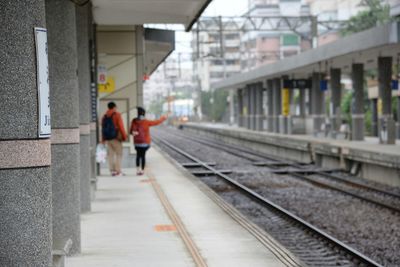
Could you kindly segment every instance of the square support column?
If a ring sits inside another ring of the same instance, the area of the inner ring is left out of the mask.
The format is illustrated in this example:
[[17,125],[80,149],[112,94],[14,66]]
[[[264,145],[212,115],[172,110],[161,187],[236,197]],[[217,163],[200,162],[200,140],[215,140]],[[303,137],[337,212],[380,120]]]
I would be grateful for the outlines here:
[[301,117],[305,117],[306,111],[306,98],[305,93],[306,95],[306,89],[299,89],[299,112]]
[[[399,96],[397,98],[397,114],[396,131],[396,135],[397,139],[400,139],[400,93]],[[400,90],[399,88],[398,90]]]
[[243,127],[243,94],[243,89],[238,89],[237,92],[238,110],[237,117],[238,115],[238,125],[239,127]]
[[336,139],[336,135],[340,128],[341,122],[341,106],[340,108],[342,91],[341,84],[341,69],[334,68],[330,68],[330,78],[331,100],[331,114],[330,118],[332,130],[331,133],[331,137]]
[[263,84],[261,83],[257,83],[256,86],[256,104],[255,121],[256,119],[255,126],[256,124],[255,130],[260,131],[264,130],[263,129],[263,88]]
[[323,110],[324,95],[320,88],[321,74],[319,73],[313,73],[312,76],[311,102],[311,112],[313,119],[313,133],[316,137],[321,130],[321,126],[324,121],[325,115],[324,117]]
[[281,114],[281,79],[279,78],[275,78],[273,81],[273,132],[275,133],[279,133],[279,126],[280,122],[279,121],[279,117]]
[[274,114],[273,103],[273,80],[267,80],[267,122],[267,128],[268,132],[273,132],[274,130],[274,119],[273,112]]
[[392,114],[391,105],[392,92],[391,87],[392,65],[392,57],[378,57],[378,69],[379,91],[378,109],[379,121],[379,135],[381,144],[395,144],[395,125]]
[[250,84],[249,87],[250,100],[249,105],[249,129],[254,130],[255,130],[255,107],[256,103],[255,92],[255,86],[254,84]]
[[234,101],[234,97],[235,91],[233,90],[229,90],[229,104],[230,118],[230,122],[229,120],[230,125],[233,125],[235,121],[235,114]]
[[352,64],[352,79],[354,94],[353,92],[353,97],[352,114],[352,140],[358,140],[356,141],[364,140],[364,109],[363,105],[364,95],[364,68],[363,64]]
[[280,89],[281,87],[281,113],[279,116],[279,128],[280,126],[279,132],[282,134],[289,134],[289,130],[291,127],[289,126],[290,122],[290,89],[288,88],[284,88],[283,85],[283,80],[290,78],[287,76],[283,76],[281,80]]
[[243,127],[247,129],[249,129],[249,106],[250,98],[249,89],[247,85],[246,86],[243,90]]
[[378,110],[377,106],[378,100],[377,98],[374,98],[370,100],[371,112],[371,132],[372,136],[378,137]]

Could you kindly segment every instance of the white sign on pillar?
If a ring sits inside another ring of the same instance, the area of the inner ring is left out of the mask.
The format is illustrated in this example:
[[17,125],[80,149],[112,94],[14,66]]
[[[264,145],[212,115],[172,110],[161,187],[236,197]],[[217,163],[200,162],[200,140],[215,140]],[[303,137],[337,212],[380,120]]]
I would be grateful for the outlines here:
[[51,133],[50,112],[50,105],[49,82],[49,73],[48,56],[47,33],[47,29],[35,27],[34,29],[35,35],[36,50],[37,72],[38,99],[39,122],[38,133],[39,138],[46,138],[50,137]]
[[107,84],[107,67],[103,65],[98,65],[97,71],[98,75],[98,84],[104,85]]

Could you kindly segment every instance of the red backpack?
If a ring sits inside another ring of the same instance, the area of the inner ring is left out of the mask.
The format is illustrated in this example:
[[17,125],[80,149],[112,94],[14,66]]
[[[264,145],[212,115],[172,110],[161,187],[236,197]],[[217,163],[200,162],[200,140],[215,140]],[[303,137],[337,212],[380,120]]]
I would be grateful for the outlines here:
[[142,144],[146,143],[145,136],[145,132],[142,122],[141,124],[141,120],[135,119],[132,121],[133,127],[132,126],[134,132],[135,131],[139,133],[136,135],[134,135],[134,143],[137,144]]

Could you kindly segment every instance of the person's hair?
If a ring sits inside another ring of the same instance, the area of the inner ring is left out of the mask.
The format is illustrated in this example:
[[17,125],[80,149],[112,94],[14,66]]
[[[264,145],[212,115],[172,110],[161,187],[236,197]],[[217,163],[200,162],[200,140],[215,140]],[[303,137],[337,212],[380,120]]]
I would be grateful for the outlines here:
[[146,111],[145,110],[145,109],[141,107],[137,107],[138,115],[139,116],[145,116]]
[[108,106],[108,109],[112,109],[117,106],[116,105],[114,102],[113,102],[109,102],[107,106]]

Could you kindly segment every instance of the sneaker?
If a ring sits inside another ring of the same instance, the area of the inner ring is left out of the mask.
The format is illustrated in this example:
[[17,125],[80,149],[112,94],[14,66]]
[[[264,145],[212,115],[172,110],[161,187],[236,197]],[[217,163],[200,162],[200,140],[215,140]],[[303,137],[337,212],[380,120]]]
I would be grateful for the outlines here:
[[121,177],[119,176],[123,176],[126,175],[121,172],[116,172],[114,176]]
[[116,176],[117,174],[117,172],[113,171],[111,172],[111,176]]

